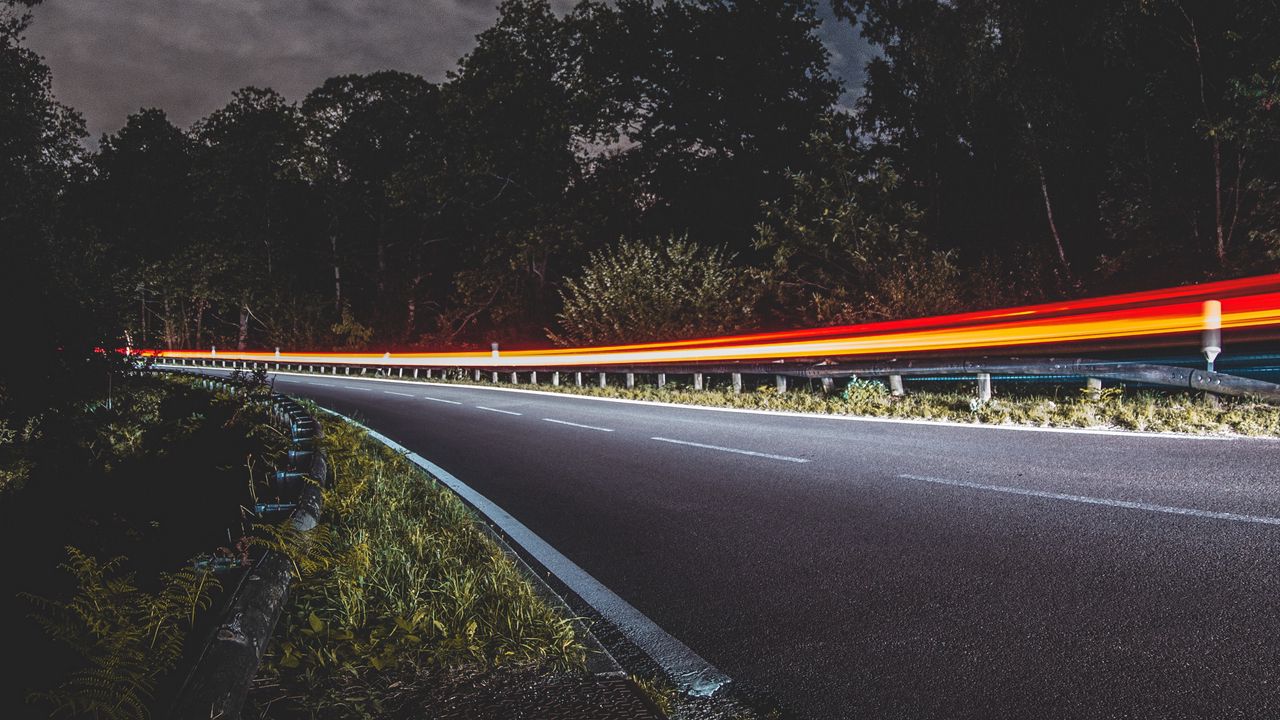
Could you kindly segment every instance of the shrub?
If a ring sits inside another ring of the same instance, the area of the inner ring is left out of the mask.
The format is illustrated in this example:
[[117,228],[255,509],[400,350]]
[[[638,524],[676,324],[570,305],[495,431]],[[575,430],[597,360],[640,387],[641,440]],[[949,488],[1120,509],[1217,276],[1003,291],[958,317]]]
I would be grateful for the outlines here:
[[553,338],[565,344],[600,344],[686,338],[730,332],[748,324],[754,299],[748,285],[746,271],[734,265],[732,256],[717,248],[704,248],[686,238],[670,238],[653,242],[624,240],[609,250],[594,253],[579,278],[567,280],[562,296],[565,308],[559,317],[564,334]]

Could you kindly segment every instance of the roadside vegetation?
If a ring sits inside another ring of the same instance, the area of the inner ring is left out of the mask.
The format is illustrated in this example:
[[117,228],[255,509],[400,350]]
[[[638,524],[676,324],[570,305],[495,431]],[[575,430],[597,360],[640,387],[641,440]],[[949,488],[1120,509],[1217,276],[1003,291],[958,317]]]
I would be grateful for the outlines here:
[[[713,384],[709,375],[706,389],[696,390],[677,379],[669,379],[664,388],[658,388],[651,377],[637,375],[637,385],[630,390],[617,384],[621,378],[611,374],[608,387],[599,388],[594,372],[582,387],[562,381],[561,385],[501,382],[504,387],[633,400],[717,407],[899,419],[1048,427],[1280,437],[1280,406],[1246,398],[1208,398],[1202,393],[1170,392],[1146,388],[1107,387],[1095,396],[1079,386],[994,381],[994,397],[987,403],[978,403],[972,384],[936,382],[937,389],[920,390],[909,382],[905,396],[894,396],[882,381],[857,379],[837,381],[831,393],[822,392],[820,384],[793,380],[792,390],[780,394],[772,384],[734,393],[719,376],[720,385]],[[445,377],[422,381],[477,385],[464,371],[450,371]]]
[[348,423],[327,415],[322,445],[328,454],[335,482],[324,493],[324,518],[298,564],[301,574],[261,669],[250,700],[273,717],[349,717],[394,714],[482,675],[491,686],[526,682],[532,668],[538,676],[581,673],[586,652],[569,617],[538,594],[513,561],[484,532],[472,512],[454,494],[410,462]]
[[207,391],[188,381],[127,373],[114,377],[110,393],[50,408],[25,417],[21,432],[7,434],[0,442],[0,476],[8,480],[0,494],[0,542],[8,549],[5,588],[0,593],[0,613],[11,619],[0,654],[6,677],[0,696],[7,717],[48,717],[145,718],[164,714],[180,681],[189,642],[207,627],[209,609],[233,578],[210,573],[208,559],[234,557],[236,542],[249,530],[242,510],[255,492],[265,492],[265,476],[285,441],[261,410],[239,397]]

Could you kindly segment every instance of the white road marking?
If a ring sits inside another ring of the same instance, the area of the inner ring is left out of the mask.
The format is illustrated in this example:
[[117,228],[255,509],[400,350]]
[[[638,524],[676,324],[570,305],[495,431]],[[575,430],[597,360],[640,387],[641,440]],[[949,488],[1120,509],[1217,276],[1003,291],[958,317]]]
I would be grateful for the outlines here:
[[483,406],[474,406],[479,409],[491,412],[506,414],[518,416],[522,415],[522,413],[499,409]]
[[392,391],[388,391],[384,390],[383,393],[385,394],[389,394],[407,397],[415,397],[411,394]]
[[441,403],[456,405],[461,405],[461,402],[439,398],[428,396],[423,396],[423,400],[424,399]]
[[999,492],[1034,497],[1146,511],[1268,525],[1280,525],[1280,518],[1274,517],[1242,514],[1160,505],[1148,503],[1068,494],[972,482],[906,474],[901,474],[899,478],[944,485]]
[[350,389],[373,392],[371,388],[367,388],[355,386],[351,386],[343,385],[342,388]]
[[543,418],[544,421],[563,425],[606,432],[614,432],[613,429],[594,426],[582,424],[566,421],[549,418]]
[[638,646],[672,677],[678,686],[695,696],[709,696],[731,681],[729,677],[597,580],[500,507],[442,468],[383,435],[341,414],[325,410],[367,431],[372,436],[437,478],[498,527],[509,538],[621,631],[627,638]]
[[652,440],[707,449],[739,454],[766,458],[797,463],[806,463],[811,462],[807,459],[759,452],[725,447],[666,438],[660,437],[651,437]]

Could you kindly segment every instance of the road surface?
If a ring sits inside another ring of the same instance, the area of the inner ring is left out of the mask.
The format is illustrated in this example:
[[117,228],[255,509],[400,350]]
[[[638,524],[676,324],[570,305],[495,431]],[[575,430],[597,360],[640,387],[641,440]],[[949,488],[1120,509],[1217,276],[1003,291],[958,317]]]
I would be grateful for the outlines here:
[[1280,442],[1023,430],[711,411],[466,387],[277,375],[276,389],[351,415],[429,459],[495,502],[590,574],[739,683],[770,696],[799,718],[1280,718]]

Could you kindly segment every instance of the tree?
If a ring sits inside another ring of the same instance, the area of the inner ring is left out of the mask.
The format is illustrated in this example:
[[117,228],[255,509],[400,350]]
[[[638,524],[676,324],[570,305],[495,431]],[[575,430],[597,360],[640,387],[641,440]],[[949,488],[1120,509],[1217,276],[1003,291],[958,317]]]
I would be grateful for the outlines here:
[[84,173],[83,151],[78,142],[85,134],[83,120],[73,110],[58,102],[51,91],[51,71],[34,52],[22,45],[23,34],[32,20],[28,9],[35,0],[0,0],[0,234],[4,255],[0,271],[0,303],[7,309],[5,333],[7,344],[22,351],[6,352],[0,360],[0,413],[42,410],[60,393],[76,393],[76,381],[86,378],[85,367],[97,367],[94,349],[113,340],[84,309],[74,276],[60,251],[57,227],[68,184]]
[[110,294],[118,303],[113,309],[127,336],[140,348],[162,344],[169,348],[190,346],[200,333],[194,330],[207,303],[203,293],[196,290],[195,263],[190,256],[192,236],[189,228],[193,207],[191,140],[158,109],[148,109],[129,116],[123,129],[112,135],[104,135],[92,163],[96,172],[76,195],[91,228],[81,230],[99,246],[97,271],[113,280]]
[[306,239],[317,237],[314,214],[308,212],[308,190],[302,175],[305,134],[299,110],[273,90],[248,87],[235,92],[231,103],[198,122],[193,129],[199,250],[208,286],[220,293],[210,304],[236,313],[232,322],[215,314],[215,318],[236,328],[234,339],[236,348],[248,348],[252,321],[264,330],[268,341],[298,331],[291,318],[315,309],[315,289],[321,274]]
[[572,64],[568,25],[552,11],[547,0],[507,0],[500,5],[497,23],[478,36],[478,46],[460,61],[458,71],[443,88],[449,172],[443,181],[450,189],[458,229],[468,247],[454,281],[455,312],[444,315],[445,337],[454,337],[469,326],[492,334],[497,330],[514,337],[535,333],[554,310],[554,288],[584,239],[568,200],[583,181],[579,141],[591,121],[579,115],[584,107],[575,94],[579,87],[569,82]]
[[869,65],[866,93],[859,106],[860,130],[872,139],[871,150],[891,160],[907,179],[901,191],[926,213],[925,229],[935,241],[970,252],[1006,256],[1032,244],[1052,250],[1059,263],[1045,284],[1062,293],[1077,293],[1089,282],[1098,291],[1108,283],[1122,287],[1243,272],[1257,252],[1242,240],[1254,236],[1259,179],[1276,175],[1259,133],[1241,134],[1246,113],[1232,99],[1237,82],[1268,73],[1280,20],[1273,3],[1162,0],[1107,3],[1030,1],[836,0],[837,12],[861,24],[862,34],[883,48],[883,56]]
[[409,187],[438,178],[441,136],[438,88],[420,77],[401,72],[386,71],[365,75],[348,75],[332,78],[308,95],[301,106],[313,147],[312,181],[326,198],[329,227],[328,236],[333,274],[333,308],[337,315],[354,300],[363,312],[377,318],[381,336],[415,338],[416,311],[422,283],[430,273],[424,253],[427,247],[439,242],[439,202],[428,193],[413,195]]
[[852,128],[835,122],[812,138],[808,151],[825,158],[825,167],[818,171],[791,174],[789,192],[780,200],[769,205],[765,220],[757,227],[756,249],[771,259],[762,274],[763,286],[769,289],[766,302],[781,322],[789,324],[823,325],[930,315],[958,309],[965,295],[953,253],[932,248],[919,230],[923,218],[915,205],[894,198],[900,176],[884,161],[876,162],[856,144]]
[[585,76],[596,86],[616,88],[616,95],[598,101],[628,147],[615,158],[652,198],[647,203],[648,228],[654,232],[687,231],[698,240],[742,245],[760,216],[760,203],[774,199],[785,189],[785,172],[801,159],[803,145],[828,114],[841,88],[829,73],[827,52],[815,33],[820,23],[810,0],[743,0],[736,2],[685,0],[656,4],[643,0],[622,0],[612,14],[596,8],[580,15],[581,22],[593,17],[598,37],[582,60]]

